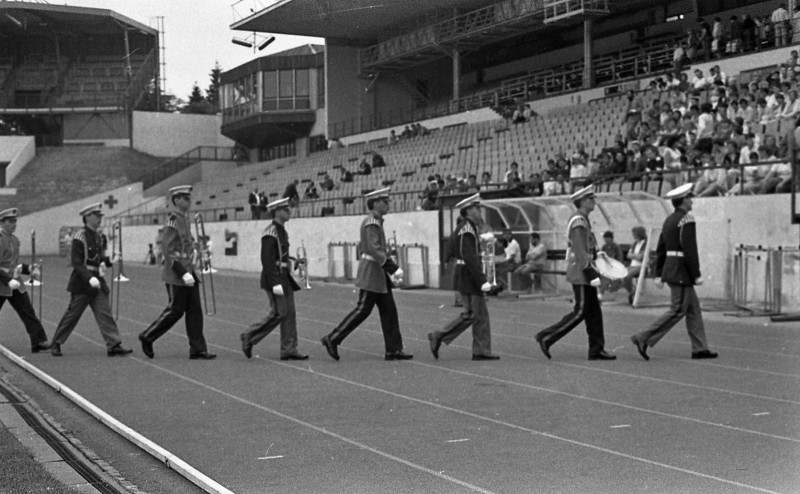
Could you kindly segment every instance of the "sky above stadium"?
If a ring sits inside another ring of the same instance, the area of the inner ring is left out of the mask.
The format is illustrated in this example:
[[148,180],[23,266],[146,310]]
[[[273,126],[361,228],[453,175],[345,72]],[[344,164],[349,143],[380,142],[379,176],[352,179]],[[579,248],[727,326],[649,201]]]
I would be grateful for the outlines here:
[[233,37],[252,39],[252,34],[231,30],[230,25],[251,13],[251,9],[257,12],[270,5],[277,0],[138,0],[70,0],[50,1],[46,3],[106,9],[111,10],[156,29],[156,17],[163,17],[167,92],[187,101],[195,81],[204,91],[210,83],[209,74],[216,60],[225,71],[252,59],[309,43],[323,44],[324,40],[318,38],[278,35],[276,41],[262,51],[253,53],[253,49],[231,43]]

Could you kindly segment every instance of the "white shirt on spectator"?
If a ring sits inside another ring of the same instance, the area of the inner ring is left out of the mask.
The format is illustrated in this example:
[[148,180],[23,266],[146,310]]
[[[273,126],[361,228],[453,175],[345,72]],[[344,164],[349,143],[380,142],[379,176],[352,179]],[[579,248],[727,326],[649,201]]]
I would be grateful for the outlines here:
[[522,260],[521,250],[520,246],[516,240],[512,238],[505,249],[505,261],[512,261],[516,264],[520,264]]
[[715,128],[713,115],[706,113],[702,113],[698,116],[697,131],[697,139],[713,137],[714,132]]
[[771,15],[771,20],[773,24],[780,22],[787,21],[790,19],[789,12],[785,9],[780,7],[773,11]]

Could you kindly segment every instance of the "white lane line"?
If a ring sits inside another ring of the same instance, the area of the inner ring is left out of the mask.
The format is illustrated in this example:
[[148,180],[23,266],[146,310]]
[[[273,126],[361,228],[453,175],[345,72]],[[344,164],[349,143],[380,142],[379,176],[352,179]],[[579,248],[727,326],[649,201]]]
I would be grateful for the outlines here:
[[631,426],[627,424],[622,424],[618,425],[610,426],[611,429],[617,429],[626,428],[630,428]]
[[448,443],[454,443],[470,441],[471,440],[467,438],[463,438],[461,439],[455,439],[445,441]]
[[763,416],[770,415],[770,412],[760,412],[758,413],[754,413],[751,415],[756,416]]
[[259,457],[256,459],[261,460],[266,460],[279,459],[284,458],[284,455],[277,455],[273,456]]
[[[606,368],[563,362],[541,362],[542,359],[508,352],[496,352],[501,355],[542,363],[548,365],[554,365],[570,367],[593,372],[624,376],[628,378],[655,382],[666,384],[722,393],[768,401],[800,405],[800,401],[791,400],[762,395],[688,383],[612,370]],[[298,317],[296,319],[334,327],[335,323],[304,317]],[[213,320],[241,327],[248,327],[244,324],[216,317]],[[139,301],[131,301],[137,304],[156,308],[160,306]],[[366,327],[358,329],[376,334],[382,334],[381,332]],[[454,342],[450,347],[469,349],[470,347]],[[427,341],[420,338],[407,338],[427,345]],[[300,339],[311,343],[318,344],[318,340],[312,340],[300,337]],[[139,324],[144,324],[140,321],[120,316],[124,319]],[[545,388],[537,389],[558,392]],[[581,398],[580,395],[566,395]],[[339,347],[352,350],[345,346]],[[240,312],[243,308],[237,308]],[[246,310],[255,310],[244,308]],[[361,352],[368,354],[370,352]]]

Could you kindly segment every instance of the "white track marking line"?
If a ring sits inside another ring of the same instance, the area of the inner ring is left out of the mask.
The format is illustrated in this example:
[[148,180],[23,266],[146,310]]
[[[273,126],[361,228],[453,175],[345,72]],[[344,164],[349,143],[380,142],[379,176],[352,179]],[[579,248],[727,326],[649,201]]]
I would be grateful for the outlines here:
[[453,443],[466,442],[471,440],[468,438],[463,438],[461,439],[455,439],[445,441],[448,443]]

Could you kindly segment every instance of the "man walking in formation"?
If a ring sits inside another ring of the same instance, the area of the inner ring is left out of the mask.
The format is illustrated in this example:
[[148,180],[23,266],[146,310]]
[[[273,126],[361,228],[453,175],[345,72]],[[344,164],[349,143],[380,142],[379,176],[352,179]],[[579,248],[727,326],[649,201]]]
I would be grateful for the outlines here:
[[47,337],[40,321],[37,317],[20,275],[31,275],[32,281],[38,277],[39,269],[37,265],[30,265],[19,262],[19,239],[14,235],[17,225],[18,209],[12,208],[0,212],[0,309],[8,299],[8,301],[20,317],[30,338],[31,351],[35,353],[48,350]]
[[203,331],[203,311],[201,303],[198,278],[195,274],[196,262],[200,262],[195,254],[195,241],[191,234],[189,215],[192,187],[187,185],[170,188],[169,192],[174,209],[167,218],[163,233],[163,249],[165,261],[162,272],[162,279],[166,285],[169,301],[168,305],[159,317],[143,332],[139,335],[143,353],[150,358],[154,357],[153,343],[170,329],[185,315],[186,329],[190,347],[189,359],[211,360],[217,356],[208,352]]
[[[455,205],[460,211],[461,221],[455,234],[452,253],[456,259],[456,266],[454,278],[454,288],[461,295],[464,311],[442,330],[427,334],[434,359],[438,359],[440,347],[443,342],[449,344],[468,328],[472,327],[473,342],[472,347],[472,360],[498,360],[500,357],[491,353],[491,328],[485,296],[492,288],[482,268],[478,234],[482,221],[480,201],[480,194],[476,194]],[[487,240],[493,243],[494,237]]]
[[357,273],[356,286],[360,289],[357,307],[341,321],[330,334],[323,337],[321,341],[330,356],[339,361],[338,347],[348,335],[368,317],[376,304],[378,306],[385,345],[385,360],[406,360],[414,357],[403,351],[403,343],[399,328],[398,314],[392,292],[393,278],[397,280],[402,278],[403,272],[388,255],[387,243],[383,227],[384,217],[390,209],[389,187],[365,194],[367,205],[370,212],[362,222],[360,230],[360,243],[361,255]]
[[120,334],[111,312],[109,295],[110,291],[103,274],[105,267],[111,267],[119,259],[109,259],[106,255],[108,241],[106,236],[99,231],[103,216],[101,203],[97,203],[80,210],[84,226],[72,239],[70,256],[72,271],[66,290],[71,293],[70,303],[57,328],[51,344],[51,355],[59,357],[63,355],[61,348],[75,328],[87,306],[91,307],[101,333],[105,341],[108,356],[118,356],[130,354],[132,350],[124,348],[121,343]]
[[600,276],[591,263],[597,252],[597,241],[591,230],[591,224],[588,217],[596,205],[592,185],[573,193],[570,197],[578,211],[570,217],[567,228],[568,247],[567,258],[567,280],[573,285],[574,299],[574,310],[563,317],[561,321],[539,332],[535,337],[543,354],[550,360],[550,347],[565,336],[581,322],[585,321],[589,342],[588,360],[615,360],[616,356],[605,351],[603,317],[598,295],[598,289],[601,284]]
[[693,204],[692,183],[675,188],[665,196],[672,201],[675,211],[665,220],[657,247],[656,282],[659,286],[665,282],[669,285],[671,297],[670,308],[646,330],[630,337],[643,359],[649,360],[647,349],[653,346],[675,325],[685,317],[692,348],[691,359],[707,359],[716,358],[718,354],[709,350],[705,334],[701,308],[694,287],[702,283],[696,237],[696,225],[691,213]]
[[271,309],[265,319],[250,326],[248,330],[240,335],[244,355],[248,358],[252,358],[252,348],[272,331],[276,326],[280,325],[280,360],[305,360],[309,356],[298,352],[297,348],[298,340],[296,326],[296,316],[294,298],[294,292],[301,289],[290,274],[291,266],[288,234],[284,226],[292,216],[288,197],[267,204],[267,210],[273,214],[273,221],[265,230],[261,239],[261,258],[262,270],[260,286],[266,291]]

